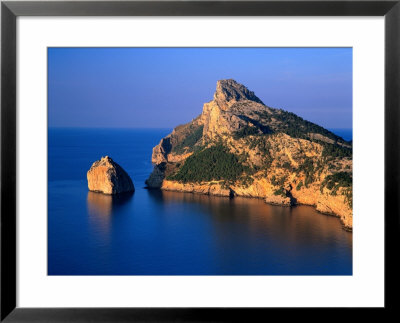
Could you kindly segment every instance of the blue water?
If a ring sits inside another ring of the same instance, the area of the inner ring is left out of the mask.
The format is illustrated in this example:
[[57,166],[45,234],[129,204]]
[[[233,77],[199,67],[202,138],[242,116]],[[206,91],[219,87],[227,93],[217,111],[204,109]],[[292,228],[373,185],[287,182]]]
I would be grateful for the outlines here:
[[349,129],[337,128],[335,129],[328,129],[332,132],[341,137],[345,140],[348,141],[352,141],[353,138],[352,133],[352,129]]
[[[49,129],[48,148],[48,275],[352,275],[352,234],[343,230],[337,218],[320,214],[311,207],[301,206],[290,208],[269,205],[258,199],[212,197],[187,193],[164,192],[144,189],[144,182],[152,170],[151,159],[152,149],[171,129],[142,130]],[[105,155],[109,155],[125,169],[133,179],[136,190],[132,196],[113,197],[87,191],[86,172],[94,161]]]

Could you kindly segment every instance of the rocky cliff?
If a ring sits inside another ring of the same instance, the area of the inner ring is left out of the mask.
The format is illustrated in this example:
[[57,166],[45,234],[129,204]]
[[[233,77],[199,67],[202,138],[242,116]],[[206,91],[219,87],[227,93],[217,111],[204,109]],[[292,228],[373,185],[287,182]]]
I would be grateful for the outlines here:
[[269,203],[289,206],[299,204],[314,205],[320,212],[339,216],[345,228],[352,229],[352,149],[351,144],[327,130],[290,112],[266,106],[254,93],[235,81],[230,79],[218,81],[213,100],[204,104],[202,113],[190,122],[177,127],[153,149],[152,161],[156,166],[146,183],[150,188],[226,196],[242,196],[262,198]]
[[105,156],[99,160],[94,162],[88,172],[87,171],[88,188],[90,191],[99,192],[106,194],[118,194],[130,192],[134,192],[134,187],[133,183],[131,179],[124,169],[109,157]]

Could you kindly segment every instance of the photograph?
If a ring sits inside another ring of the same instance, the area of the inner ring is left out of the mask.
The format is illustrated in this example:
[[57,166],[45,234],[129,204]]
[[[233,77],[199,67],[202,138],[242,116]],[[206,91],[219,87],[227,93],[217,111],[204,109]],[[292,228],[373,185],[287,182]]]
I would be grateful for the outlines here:
[[350,47],[47,47],[47,154],[48,172],[47,201],[47,274],[56,276],[77,275],[216,275],[283,275],[353,275],[353,52]]

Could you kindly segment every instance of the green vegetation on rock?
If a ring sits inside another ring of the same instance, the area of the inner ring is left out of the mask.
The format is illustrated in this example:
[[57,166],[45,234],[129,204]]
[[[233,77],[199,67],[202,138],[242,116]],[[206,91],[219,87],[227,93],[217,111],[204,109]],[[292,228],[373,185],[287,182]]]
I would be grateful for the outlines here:
[[326,176],[324,180],[321,185],[322,188],[325,187],[330,190],[341,187],[350,187],[352,184],[352,177],[351,173],[347,172],[339,172],[334,174]]
[[285,182],[287,178],[286,176],[282,176],[281,178],[276,178],[276,177],[274,174],[271,178],[271,184],[275,186],[280,186],[284,185]]
[[171,175],[166,179],[174,180],[186,183],[187,182],[203,182],[215,180],[221,180],[236,181],[247,168],[240,163],[237,156],[229,152],[227,148],[221,144],[217,144],[217,145],[207,148],[188,157],[176,174]]
[[347,157],[352,157],[352,150],[353,149],[344,147],[337,145],[331,144],[320,141],[317,142],[323,146],[322,157],[336,157],[340,158]]
[[323,136],[338,142],[344,142],[343,139],[324,128],[318,125],[303,119],[295,114],[294,113],[279,109],[273,109],[274,112],[272,114],[267,112],[259,112],[257,113],[264,122],[272,123],[273,118],[275,121],[271,127],[274,133],[278,133],[282,132],[294,138],[309,139],[308,134],[313,133],[319,134]]
[[[192,185],[179,185],[165,181],[164,188],[221,195],[220,188],[228,189],[236,195],[262,197],[271,195],[271,190],[276,196],[289,197],[292,192],[295,200],[312,205],[319,205],[322,209],[327,201],[326,212],[332,206],[330,203],[352,206],[352,147],[351,143],[329,131],[290,112],[266,106],[243,86],[232,80],[222,80],[217,83],[217,89],[212,100],[204,105],[202,114],[190,122],[177,127],[153,149],[152,161],[156,164],[153,177],[157,179],[160,187],[164,179]],[[336,207],[346,226],[351,227],[352,215],[351,210]],[[166,163],[165,167],[159,168],[162,163]]]
[[241,138],[243,138],[250,135],[257,135],[259,132],[257,128],[253,126],[247,126],[243,127],[239,130],[235,132],[233,136],[235,140],[237,140]]
[[201,126],[193,127],[190,130],[190,131],[187,136],[180,141],[177,145],[173,146],[172,151],[173,152],[177,154],[181,154],[181,153],[185,152],[185,148],[188,147],[188,151],[193,151],[193,148],[196,143],[201,139],[203,132],[203,125],[199,125]]
[[352,208],[352,174],[348,172],[340,172],[327,176],[321,184],[320,189],[322,193],[325,187],[331,191],[331,195],[337,195],[338,190],[342,187],[342,193],[345,197],[345,200],[349,207]]
[[298,191],[302,188],[303,184],[303,182],[301,181],[297,184],[296,189]]
[[304,185],[307,189],[310,183],[311,184],[314,180],[315,171],[314,166],[313,160],[310,158],[305,158],[303,163],[298,167],[298,172],[303,172],[305,175],[305,180]]
[[286,191],[282,188],[277,189],[279,190],[274,191],[274,195],[276,196],[280,195],[278,196],[286,197]]

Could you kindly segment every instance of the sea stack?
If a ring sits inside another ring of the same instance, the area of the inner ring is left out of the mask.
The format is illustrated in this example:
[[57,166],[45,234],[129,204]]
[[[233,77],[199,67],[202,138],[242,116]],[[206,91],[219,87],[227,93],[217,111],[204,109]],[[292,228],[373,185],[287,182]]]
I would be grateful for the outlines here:
[[111,195],[132,192],[134,192],[134,186],[132,181],[130,177],[125,170],[108,156],[106,156],[94,162],[88,172],[87,171],[88,188],[91,191],[98,192]]

